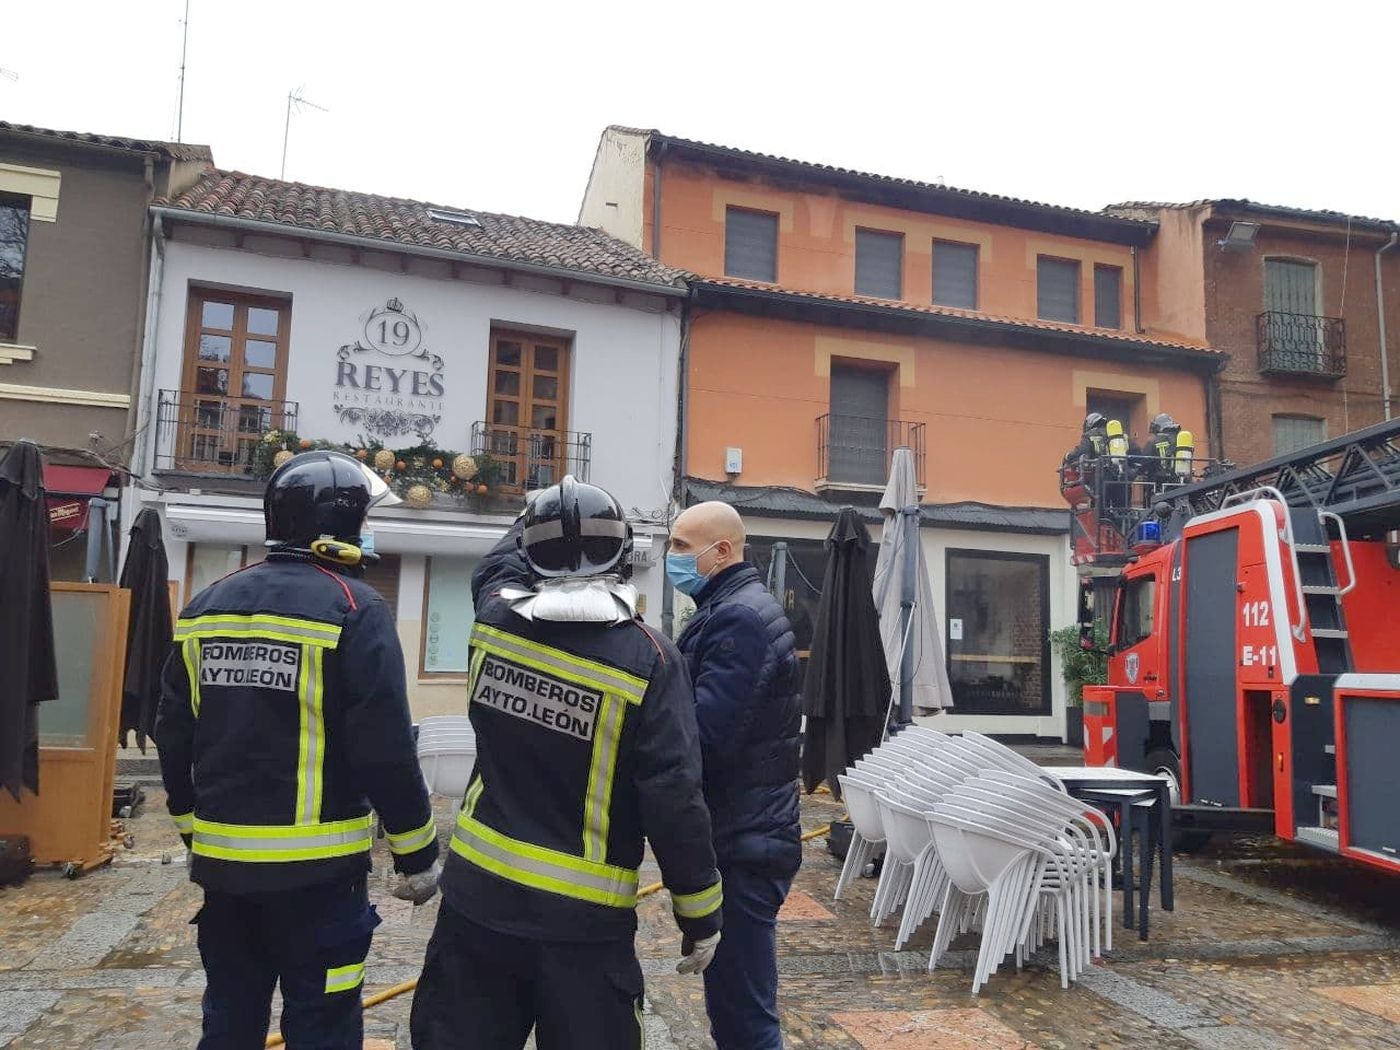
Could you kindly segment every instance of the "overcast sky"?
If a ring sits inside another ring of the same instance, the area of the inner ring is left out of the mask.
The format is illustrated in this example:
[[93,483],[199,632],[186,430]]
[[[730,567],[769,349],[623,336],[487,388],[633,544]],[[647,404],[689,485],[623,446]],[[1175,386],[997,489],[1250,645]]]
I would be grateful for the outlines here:
[[[211,145],[218,165],[275,177],[280,171],[288,91],[329,109],[292,116],[288,179],[562,221],[574,221],[600,131],[609,123],[658,128],[671,134],[897,176],[1087,208],[1127,199],[1180,200],[1225,196],[1400,219],[1396,4],[1128,0],[1082,3],[890,3],[868,0],[838,4],[724,0],[538,3],[191,0],[182,139]],[[184,0],[7,4],[0,41],[0,79],[0,119],[55,128],[168,139],[175,135]]]

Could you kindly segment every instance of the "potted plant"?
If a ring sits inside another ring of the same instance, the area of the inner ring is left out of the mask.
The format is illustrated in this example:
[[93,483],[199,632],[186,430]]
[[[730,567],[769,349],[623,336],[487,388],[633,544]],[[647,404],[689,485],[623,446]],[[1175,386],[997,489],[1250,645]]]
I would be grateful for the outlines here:
[[1083,748],[1082,690],[1086,684],[1104,684],[1107,679],[1106,628],[1096,624],[1093,636],[1093,648],[1083,648],[1079,624],[1072,624],[1051,632],[1050,641],[1061,662],[1063,677],[1067,687],[1066,733],[1068,745]]

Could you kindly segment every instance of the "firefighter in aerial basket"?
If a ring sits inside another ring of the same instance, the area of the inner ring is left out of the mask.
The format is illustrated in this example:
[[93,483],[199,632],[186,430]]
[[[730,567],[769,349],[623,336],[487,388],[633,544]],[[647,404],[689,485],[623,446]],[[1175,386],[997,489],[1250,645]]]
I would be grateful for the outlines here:
[[722,894],[702,787],[698,733],[686,665],[671,641],[642,624],[636,614],[637,592],[628,582],[632,536],[619,503],[605,490],[567,477],[539,494],[472,576],[475,623],[471,629],[469,711],[477,742],[476,768],[458,815],[442,879],[443,898],[412,1008],[411,1044],[419,1050],[519,1050],[533,1031],[538,1050],[626,1050],[643,1046],[643,981],[633,942],[644,837],[650,841],[682,938],[680,973],[700,973],[711,963],[720,937]]
[[274,987],[280,982],[283,1001],[281,1031],[289,1047],[360,1048],[362,1040],[361,985],[377,913],[368,901],[366,881],[373,833],[370,806],[378,813],[398,876],[393,895],[420,904],[436,893],[439,842],[412,735],[403,659],[392,611],[361,575],[374,556],[361,536],[371,506],[397,502],[381,479],[348,455],[316,450],[293,457],[272,475],[264,495],[267,559],[225,577],[195,596],[178,620],[172,652],[165,666],[156,738],[171,814],[190,852],[190,878],[204,889],[204,904],[194,921],[206,975],[201,1050],[248,1050],[265,1042]]

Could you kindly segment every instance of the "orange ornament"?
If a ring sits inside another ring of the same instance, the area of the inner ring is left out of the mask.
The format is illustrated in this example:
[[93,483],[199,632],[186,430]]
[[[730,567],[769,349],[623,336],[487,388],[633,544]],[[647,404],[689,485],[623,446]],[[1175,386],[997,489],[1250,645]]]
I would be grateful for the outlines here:
[[310,439],[304,438],[300,440],[300,448],[304,450],[311,448],[311,443]]
[[443,468],[444,464],[443,460],[439,458],[435,458],[432,462],[433,467],[439,470]]
[[406,470],[407,466],[406,462],[402,460],[398,460],[395,464],[395,468],[400,471]]
[[488,493],[489,489],[487,485],[483,484],[479,484],[476,489],[477,494],[484,495]]

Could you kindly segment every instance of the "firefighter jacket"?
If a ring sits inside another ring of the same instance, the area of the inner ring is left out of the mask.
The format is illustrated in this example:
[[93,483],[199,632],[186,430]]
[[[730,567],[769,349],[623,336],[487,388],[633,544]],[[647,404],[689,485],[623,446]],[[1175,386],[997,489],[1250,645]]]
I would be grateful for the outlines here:
[[701,786],[701,759],[688,674],[674,644],[632,619],[619,624],[527,620],[515,614],[499,590],[527,579],[523,558],[514,553],[518,524],[483,562],[472,582],[477,619],[471,633],[469,714],[478,740],[477,765],[458,816],[440,887],[449,905],[470,920],[509,935],[548,941],[602,941],[633,936],[644,836],[649,839],[682,933],[698,940],[720,929],[722,893]]
[[265,561],[224,578],[197,595],[180,616],[163,676],[161,705],[155,733],[170,812],[191,850],[191,879],[210,890],[239,893],[280,890],[359,875],[368,869],[372,837],[371,804],[379,814],[397,870],[411,874],[430,867],[438,853],[435,825],[412,737],[402,653],[391,613],[382,598],[364,582],[297,556],[274,553]]

